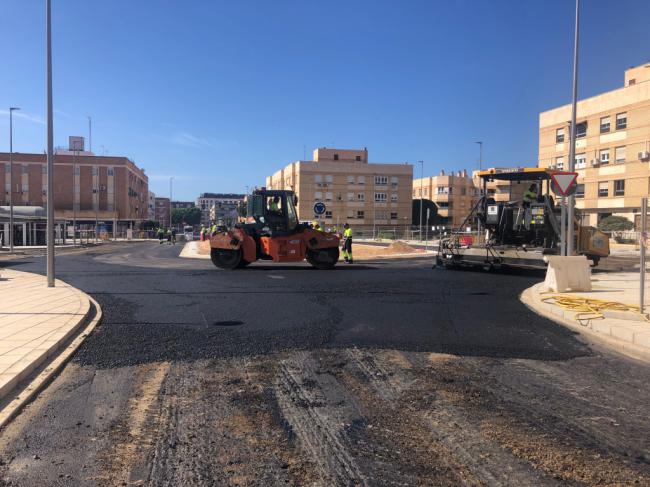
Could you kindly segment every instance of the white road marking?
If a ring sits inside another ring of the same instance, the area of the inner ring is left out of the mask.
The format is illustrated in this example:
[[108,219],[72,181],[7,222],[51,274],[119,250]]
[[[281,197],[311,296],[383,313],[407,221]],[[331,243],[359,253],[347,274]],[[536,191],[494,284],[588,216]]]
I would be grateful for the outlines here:
[[284,276],[276,275],[268,275],[267,277],[274,279],[282,279],[286,278]]

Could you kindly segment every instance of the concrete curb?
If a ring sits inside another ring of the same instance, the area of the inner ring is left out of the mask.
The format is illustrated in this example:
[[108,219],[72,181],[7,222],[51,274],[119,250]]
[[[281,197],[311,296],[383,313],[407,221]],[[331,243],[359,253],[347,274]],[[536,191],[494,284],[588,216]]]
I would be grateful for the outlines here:
[[520,299],[523,304],[536,313],[581,334],[587,341],[592,341],[615,351],[636,359],[650,362],[650,324],[633,324],[629,320],[619,319],[587,320],[584,325],[575,320],[575,313],[541,301],[539,289],[543,283],[539,283],[521,292]]
[[[10,382],[11,387],[5,387],[0,393],[0,429],[10,422],[26,404],[30,402],[52,379],[63,367],[85,339],[101,320],[102,316],[102,310],[98,303],[88,295],[77,289],[88,301],[88,308],[83,318],[79,320],[78,324],[70,330],[36,360],[17,375],[15,379]],[[79,329],[85,324],[85,328],[79,333]],[[52,357],[51,363],[45,362]],[[14,398],[8,397],[14,393]],[[32,375],[37,372],[36,376]]]

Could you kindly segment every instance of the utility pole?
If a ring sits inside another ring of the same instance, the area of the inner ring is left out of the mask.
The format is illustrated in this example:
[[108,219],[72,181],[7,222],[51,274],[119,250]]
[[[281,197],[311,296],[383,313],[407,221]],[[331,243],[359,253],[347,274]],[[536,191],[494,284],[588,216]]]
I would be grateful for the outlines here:
[[423,223],[423,171],[423,167],[424,161],[421,160],[417,162],[419,162],[421,166],[421,173],[420,196],[420,228],[419,233],[420,241],[422,241]]
[[76,225],[77,203],[77,187],[76,183],[77,179],[76,159],[77,149],[73,153],[73,246],[76,246],[76,231],[77,223]]
[[170,194],[169,198],[170,202],[169,217],[170,221],[169,224],[169,228],[171,231],[172,225],[172,184],[174,177],[170,177],[170,190],[169,194]]
[[91,116],[87,116],[88,120],[89,140],[89,151],[92,152],[92,121]]
[[54,173],[53,168],[54,164],[53,143],[53,114],[52,91],[52,59],[51,36],[51,0],[46,0],[46,69],[47,121],[47,240],[47,287],[54,287],[55,283],[54,240],[54,204],[53,185]]
[[9,188],[10,211],[9,234],[9,248],[11,253],[13,253],[14,235],[13,200],[13,130],[13,111],[21,109],[17,107],[9,107],[10,125],[10,138],[9,169],[10,167],[9,175],[9,179],[10,183]]
[[[576,133],[577,92],[578,68],[579,30],[579,0],[576,0],[575,7],[575,21],[574,44],[573,75],[572,98],[572,107],[571,114],[569,160],[569,172],[575,172],[575,155]],[[566,244],[566,255],[573,255],[574,251],[574,246],[575,230],[574,225],[575,197],[572,195],[568,197]]]

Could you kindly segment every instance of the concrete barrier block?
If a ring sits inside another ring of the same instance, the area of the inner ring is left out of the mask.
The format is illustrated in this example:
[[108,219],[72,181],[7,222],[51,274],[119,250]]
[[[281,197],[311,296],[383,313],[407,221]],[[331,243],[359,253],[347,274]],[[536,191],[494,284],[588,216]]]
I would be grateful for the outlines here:
[[612,326],[611,331],[611,335],[614,337],[627,342],[634,343],[635,337],[635,333],[645,332],[648,326],[640,324],[635,325],[631,324],[624,324],[622,325]]
[[562,292],[573,291],[591,291],[591,268],[590,263],[585,256],[545,256],[544,261],[548,263],[546,276],[545,280],[542,284],[540,291]]

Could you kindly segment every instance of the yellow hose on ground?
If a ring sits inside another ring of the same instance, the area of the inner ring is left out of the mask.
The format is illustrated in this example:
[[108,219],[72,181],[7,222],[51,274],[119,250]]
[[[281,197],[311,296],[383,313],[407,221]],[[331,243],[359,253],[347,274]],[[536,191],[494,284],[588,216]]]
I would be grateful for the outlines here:
[[603,311],[627,311],[636,313],[645,321],[650,323],[647,315],[640,313],[640,306],[630,305],[614,301],[588,298],[564,294],[556,294],[540,298],[542,302],[555,305],[567,310],[576,312],[575,319],[579,322],[592,319],[605,319]]

